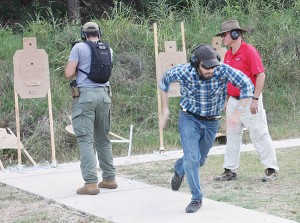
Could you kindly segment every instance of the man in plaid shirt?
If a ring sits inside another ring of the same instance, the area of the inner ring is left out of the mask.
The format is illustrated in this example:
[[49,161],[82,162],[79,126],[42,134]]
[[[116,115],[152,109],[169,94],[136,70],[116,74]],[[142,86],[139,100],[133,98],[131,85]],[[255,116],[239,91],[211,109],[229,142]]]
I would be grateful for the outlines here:
[[213,144],[218,128],[221,116],[220,115],[225,102],[227,90],[227,83],[230,82],[241,90],[239,105],[230,118],[232,121],[233,125],[238,118],[248,101],[252,98],[254,89],[253,85],[250,79],[241,72],[225,64],[220,62],[220,58],[215,49],[209,45],[202,44],[194,49],[193,54],[188,64],[180,64],[165,72],[159,85],[161,90],[162,108],[162,112],[160,122],[160,127],[164,129],[169,118],[168,97],[168,92],[171,82],[179,82],[180,86],[181,98],[180,103],[181,109],[179,115],[178,126],[184,156],[176,161],[174,167],[175,172],[171,182],[171,186],[173,190],[177,191],[180,187],[184,177],[186,176],[192,196],[190,204],[186,208],[186,213],[193,213],[198,211],[202,204],[203,195],[201,191],[199,173],[199,169],[205,162],[208,153]]

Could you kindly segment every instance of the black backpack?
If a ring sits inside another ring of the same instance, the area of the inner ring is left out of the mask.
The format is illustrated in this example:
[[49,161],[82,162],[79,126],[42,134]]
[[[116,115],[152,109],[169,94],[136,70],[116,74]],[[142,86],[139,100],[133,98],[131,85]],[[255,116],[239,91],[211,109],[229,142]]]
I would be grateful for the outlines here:
[[90,72],[83,71],[82,69],[77,69],[87,75],[89,79],[97,83],[102,83],[102,84],[106,83],[109,79],[111,75],[112,70],[112,66],[111,53],[109,45],[106,43],[96,43],[91,41],[87,41],[84,43],[88,44],[91,50],[91,65]]

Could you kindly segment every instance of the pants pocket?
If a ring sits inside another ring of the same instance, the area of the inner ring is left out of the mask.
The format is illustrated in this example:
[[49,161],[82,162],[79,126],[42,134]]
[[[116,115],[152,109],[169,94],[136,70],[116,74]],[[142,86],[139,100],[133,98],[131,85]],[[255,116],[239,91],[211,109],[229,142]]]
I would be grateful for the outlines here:
[[104,122],[106,134],[108,134],[110,130],[111,126],[110,113],[111,113],[110,109],[111,105],[111,100],[109,96],[107,95],[103,98],[103,102],[105,106],[108,110],[108,113],[107,111],[106,116]]
[[83,109],[81,108],[72,112],[72,124],[74,132],[76,136],[77,137],[87,135],[87,128],[85,122],[83,120]]
[[268,126],[267,124],[266,113],[264,109],[258,114],[256,114],[252,116],[252,119],[250,125],[249,124],[250,136],[252,138],[259,138],[267,133],[268,133]]

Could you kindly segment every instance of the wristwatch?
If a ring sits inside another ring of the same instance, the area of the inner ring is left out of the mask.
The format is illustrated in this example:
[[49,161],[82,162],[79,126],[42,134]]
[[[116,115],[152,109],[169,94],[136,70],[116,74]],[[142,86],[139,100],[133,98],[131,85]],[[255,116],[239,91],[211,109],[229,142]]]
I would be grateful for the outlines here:
[[252,99],[255,100],[259,100],[259,98],[253,96]]

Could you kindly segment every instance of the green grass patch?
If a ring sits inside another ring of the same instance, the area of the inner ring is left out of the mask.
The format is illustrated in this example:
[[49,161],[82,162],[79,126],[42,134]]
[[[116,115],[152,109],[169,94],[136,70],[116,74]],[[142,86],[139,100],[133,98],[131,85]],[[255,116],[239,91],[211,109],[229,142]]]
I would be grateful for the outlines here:
[[[159,1],[148,6],[150,10],[148,16],[140,15],[131,8],[121,3],[116,4],[111,13],[104,19],[92,19],[100,25],[103,35],[103,42],[109,42],[114,51],[114,66],[111,83],[113,93],[112,100],[112,132],[126,138],[129,134],[129,125],[134,124],[132,154],[150,153],[159,148],[158,111],[156,74],[154,48],[153,22],[157,22],[158,28],[159,51],[164,51],[164,41],[176,40],[178,50],[182,49],[180,22],[184,21],[187,57],[189,57],[193,48],[200,43],[211,43],[211,39],[218,33],[222,22],[228,19],[238,19],[242,27],[249,30],[244,39],[254,45],[260,51],[266,70],[266,80],[264,92],[264,105],[267,112],[269,127],[272,138],[276,140],[299,137],[300,127],[300,102],[299,98],[300,80],[299,70],[300,64],[299,55],[300,24],[298,18],[300,6],[296,4],[285,7],[269,2],[249,2],[243,1],[242,5],[231,2],[223,2],[223,7],[217,8],[215,3],[205,7],[198,1],[191,1],[186,7],[179,10],[174,6],[170,6],[164,1]],[[69,124],[68,116],[71,112],[72,99],[70,95],[69,82],[64,76],[64,69],[71,46],[70,42],[80,38],[80,24],[71,23],[51,12],[51,8],[47,8],[49,17],[42,17],[38,12],[29,20],[14,27],[0,27],[0,37],[2,41],[0,48],[0,124],[1,128],[9,127],[16,133],[13,79],[13,56],[15,51],[23,48],[22,38],[36,36],[38,48],[45,49],[49,57],[49,62],[54,124],[54,129],[56,156],[58,162],[66,162],[80,159],[76,140],[63,129]],[[50,134],[47,99],[20,100],[21,141],[28,151],[37,162],[49,161],[51,157]],[[173,150],[181,147],[177,129],[179,98],[171,98],[170,103],[170,120],[164,132],[164,145],[166,150]],[[0,154],[0,158],[5,165],[18,162],[15,151],[8,150]],[[114,156],[122,156],[126,154],[126,145],[113,144]]]

